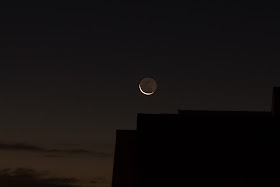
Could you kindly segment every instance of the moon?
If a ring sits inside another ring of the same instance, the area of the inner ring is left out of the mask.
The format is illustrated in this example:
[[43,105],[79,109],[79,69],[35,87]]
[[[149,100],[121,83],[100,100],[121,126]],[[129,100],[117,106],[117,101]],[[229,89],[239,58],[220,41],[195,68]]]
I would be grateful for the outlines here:
[[147,77],[143,79],[142,80],[139,85],[139,88],[141,92],[145,95],[151,95],[156,91],[157,87],[156,81],[154,79]]

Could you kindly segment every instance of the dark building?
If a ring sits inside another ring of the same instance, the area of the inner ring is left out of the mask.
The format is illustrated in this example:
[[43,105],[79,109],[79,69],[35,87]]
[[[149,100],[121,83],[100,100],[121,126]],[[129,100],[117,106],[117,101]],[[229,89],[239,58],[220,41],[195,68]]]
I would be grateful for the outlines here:
[[115,153],[114,158],[114,164],[113,173],[112,186],[120,186],[124,187],[133,186],[132,180],[133,178],[132,172],[133,168],[133,160],[135,156],[135,151],[136,131],[134,130],[117,130],[116,133]]
[[279,177],[280,159],[280,155],[278,150],[280,146],[280,129],[279,125],[280,103],[279,99],[280,93],[280,88],[273,88],[273,95],[272,112],[230,111],[179,111],[178,114],[138,114],[137,119],[137,129],[134,131],[117,130],[114,166],[112,187],[131,187],[180,186],[188,186],[192,187],[201,186],[231,187],[244,186],[280,186]]

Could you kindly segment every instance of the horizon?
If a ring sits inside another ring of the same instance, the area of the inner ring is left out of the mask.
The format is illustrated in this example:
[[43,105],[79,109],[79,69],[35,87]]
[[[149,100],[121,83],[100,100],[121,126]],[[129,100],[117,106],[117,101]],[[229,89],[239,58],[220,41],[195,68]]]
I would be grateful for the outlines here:
[[[134,2],[97,1],[91,2],[39,2],[30,5],[18,2],[9,6],[0,6],[1,21],[0,28],[0,85],[1,110],[0,125],[0,186],[11,180],[18,186],[20,176],[25,175],[32,184],[57,186],[104,187],[111,186],[113,169],[116,129],[136,129],[137,113],[176,113],[180,110],[233,111],[271,111],[273,87],[280,87],[279,64],[280,25],[278,6],[267,3],[239,1],[218,3],[205,1],[169,2],[148,1]],[[156,82],[156,91],[151,96],[143,95],[139,89],[140,81],[146,77],[152,77]]]

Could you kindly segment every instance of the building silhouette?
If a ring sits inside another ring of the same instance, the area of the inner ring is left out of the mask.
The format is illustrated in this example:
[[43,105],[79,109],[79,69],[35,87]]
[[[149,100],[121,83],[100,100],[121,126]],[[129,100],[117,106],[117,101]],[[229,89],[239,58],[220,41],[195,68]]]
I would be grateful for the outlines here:
[[133,187],[180,186],[195,187],[202,186],[231,187],[244,186],[248,187],[265,186],[280,186],[279,176],[280,160],[279,147],[280,149],[280,129],[279,125],[280,107],[280,88],[273,88],[272,112],[238,111],[193,111],[179,110],[178,114],[137,114],[137,130],[117,130],[112,187]]

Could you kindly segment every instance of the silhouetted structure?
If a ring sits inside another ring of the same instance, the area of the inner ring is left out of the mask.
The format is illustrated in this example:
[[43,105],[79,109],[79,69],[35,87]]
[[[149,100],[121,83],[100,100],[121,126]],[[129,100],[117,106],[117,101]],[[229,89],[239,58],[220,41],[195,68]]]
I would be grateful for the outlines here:
[[114,158],[113,178],[112,180],[113,186],[120,186],[124,187],[129,186],[133,186],[132,180],[133,178],[132,172],[133,168],[133,160],[135,151],[136,135],[136,131],[132,130],[117,130],[116,133],[115,153]]
[[279,100],[280,94],[279,88],[273,88],[273,95],[272,112],[212,111],[185,111],[181,110],[178,114],[138,114],[137,119],[137,130],[133,131],[124,131],[118,130],[117,135],[115,153],[115,158],[112,187],[144,187],[167,186],[213,186],[217,187],[258,186],[280,186],[279,178],[280,156],[278,149],[280,147],[279,124],[278,118],[279,114],[280,104]]

